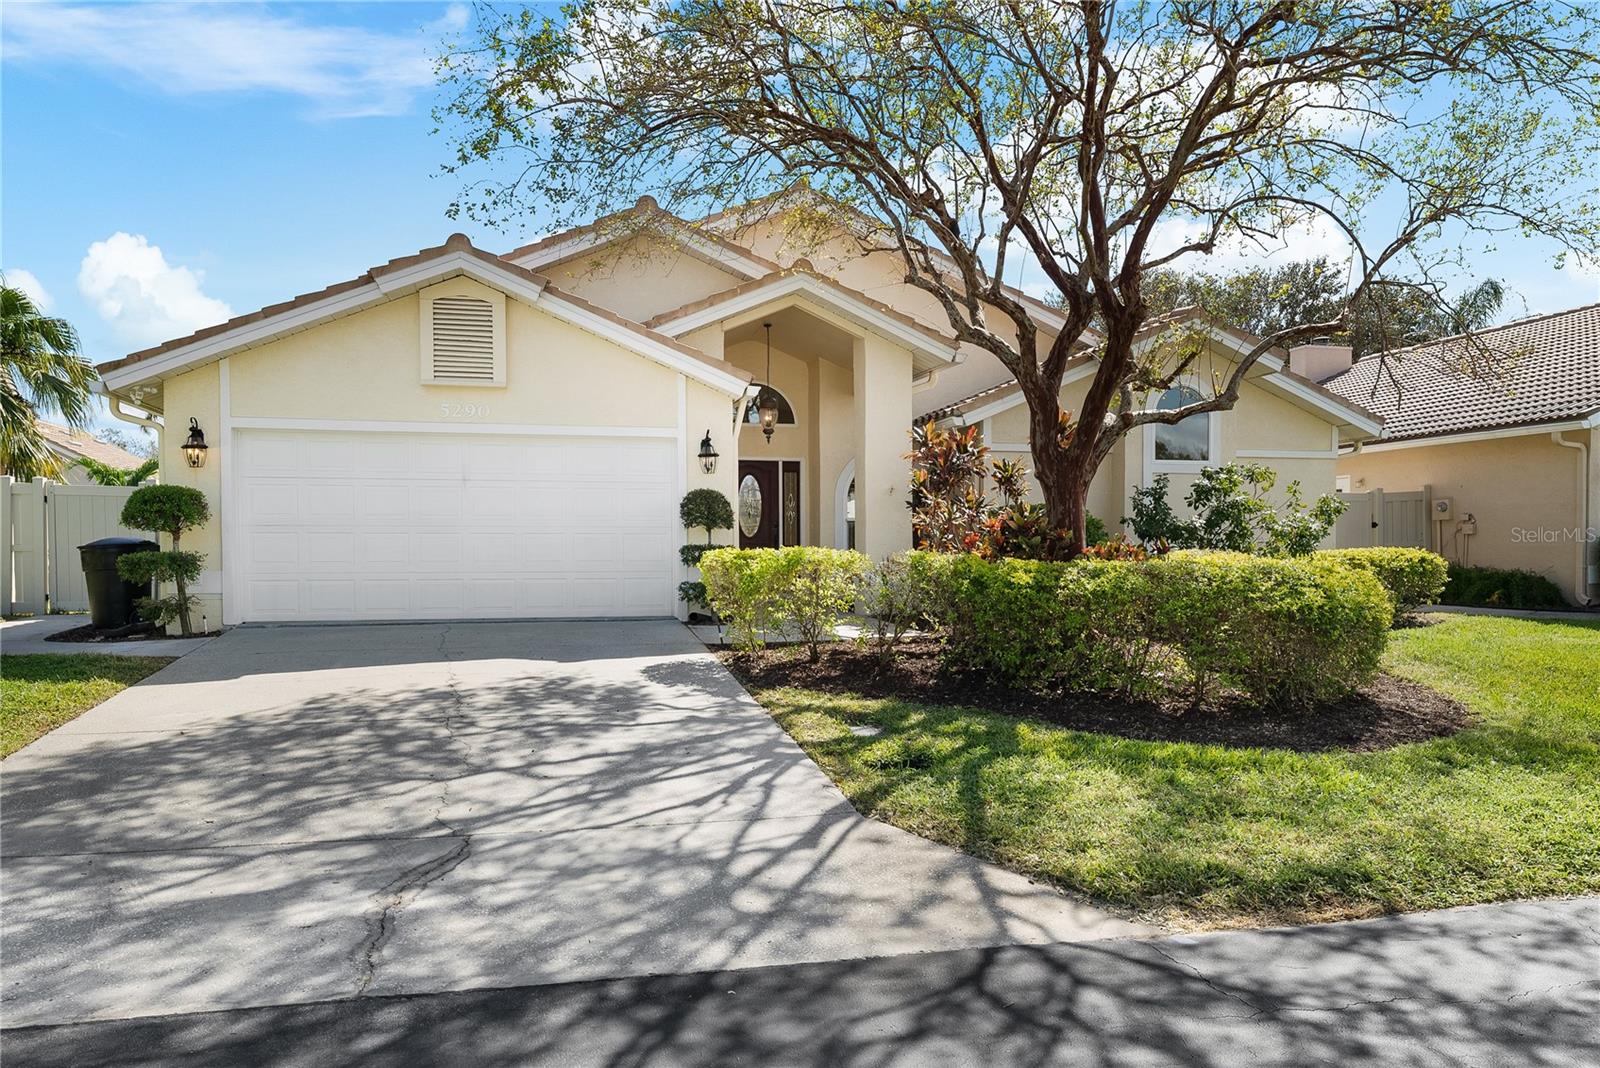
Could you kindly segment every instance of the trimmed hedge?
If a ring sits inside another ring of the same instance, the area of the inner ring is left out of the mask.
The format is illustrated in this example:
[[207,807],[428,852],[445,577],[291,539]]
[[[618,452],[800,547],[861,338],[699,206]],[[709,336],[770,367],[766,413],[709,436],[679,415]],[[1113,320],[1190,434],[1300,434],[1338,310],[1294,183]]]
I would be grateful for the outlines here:
[[1569,606],[1559,587],[1548,578],[1533,571],[1469,566],[1452,563],[1448,567],[1448,578],[1439,603],[1454,605],[1522,609],[1563,608]]
[[[1257,703],[1280,708],[1340,698],[1372,678],[1386,643],[1392,612],[1390,597],[1372,573],[1327,560],[1266,558],[1234,553],[1181,552],[1143,561],[1078,560],[1067,563],[955,558],[945,572],[947,655],[952,667],[984,671],[1009,684],[1027,687],[1062,685],[1095,690],[1128,691],[1183,688],[1198,702],[1222,686],[1239,691]],[[1170,654],[1162,672],[1153,669],[1163,650]]]
[[820,643],[832,639],[838,621],[852,609],[872,564],[869,558],[858,551],[795,545],[781,549],[748,549],[720,548],[703,555],[699,562],[708,604],[726,624],[734,646],[748,651],[764,646],[763,631],[784,631],[805,644],[812,660],[818,659]]
[[1396,619],[1424,605],[1437,603],[1446,586],[1447,562],[1442,556],[1424,549],[1397,547],[1373,547],[1323,550],[1313,554],[1320,559],[1334,561],[1370,572],[1382,583],[1394,603]]

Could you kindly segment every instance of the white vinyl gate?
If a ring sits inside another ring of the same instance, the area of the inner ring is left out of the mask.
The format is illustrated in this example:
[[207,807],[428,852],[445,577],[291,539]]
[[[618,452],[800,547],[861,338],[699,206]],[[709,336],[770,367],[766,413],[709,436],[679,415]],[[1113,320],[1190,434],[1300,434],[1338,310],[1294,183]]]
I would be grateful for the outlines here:
[[119,523],[120,512],[135,488],[61,484],[42,479],[20,483],[7,476],[0,478],[0,596],[5,614],[39,614],[49,611],[86,611],[89,603],[78,548],[88,542],[111,536],[152,537],[147,533],[131,531]]
[[1335,528],[1335,544],[1341,548],[1392,546],[1430,548],[1427,489],[1389,493],[1381,489],[1357,493],[1340,493],[1339,498],[1348,506]]

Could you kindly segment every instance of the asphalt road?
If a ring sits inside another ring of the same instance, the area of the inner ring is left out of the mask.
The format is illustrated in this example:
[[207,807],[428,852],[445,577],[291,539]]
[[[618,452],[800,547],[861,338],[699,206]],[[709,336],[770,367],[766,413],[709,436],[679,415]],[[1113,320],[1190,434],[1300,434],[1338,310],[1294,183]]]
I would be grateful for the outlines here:
[[1476,907],[1344,924],[1175,938],[1009,946],[733,970],[319,1003],[0,1031],[6,1066],[330,1065],[498,1065],[629,1068],[723,1065],[788,1066],[1118,1066],[1402,1066],[1590,1068],[1600,1064],[1600,898]]

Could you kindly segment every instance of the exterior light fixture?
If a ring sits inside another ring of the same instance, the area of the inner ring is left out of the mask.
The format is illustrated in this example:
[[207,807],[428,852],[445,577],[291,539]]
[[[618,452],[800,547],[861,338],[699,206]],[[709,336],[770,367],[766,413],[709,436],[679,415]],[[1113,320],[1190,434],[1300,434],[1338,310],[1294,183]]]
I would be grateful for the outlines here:
[[708,428],[700,444],[698,454],[703,472],[708,475],[715,473],[717,460],[719,456],[713,445],[709,429]]
[[766,340],[766,385],[759,397],[757,407],[761,429],[769,446],[773,436],[779,413],[776,398],[771,386],[771,322],[763,323]]
[[205,465],[208,448],[202,431],[195,418],[191,417],[188,436],[181,448],[189,468],[200,469]]

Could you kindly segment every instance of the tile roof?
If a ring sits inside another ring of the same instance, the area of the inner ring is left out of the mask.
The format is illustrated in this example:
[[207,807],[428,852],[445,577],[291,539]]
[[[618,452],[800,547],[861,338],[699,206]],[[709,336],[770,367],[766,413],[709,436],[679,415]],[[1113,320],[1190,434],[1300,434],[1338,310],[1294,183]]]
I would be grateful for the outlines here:
[[736,378],[750,378],[748,374],[695,348],[549,284],[545,277],[474,246],[463,233],[450,235],[446,242],[372,268],[358,277],[257,310],[116,360],[100,364],[97,369],[102,373],[139,362],[251,323],[271,318],[335,295],[368,285],[385,275],[454,253],[463,253],[538,287],[548,296],[608,320],[642,337]]
[[1600,303],[1525,319],[1477,332],[1368,356],[1325,385],[1344,398],[1377,411],[1385,420],[1384,441],[1556,422],[1587,417],[1600,411]]
[[[1249,333],[1229,327],[1198,307],[1190,305],[1152,318],[1136,332],[1134,340],[1137,342],[1184,323],[1198,320],[1215,330],[1229,334],[1246,347],[1252,347],[1259,339]],[[1333,405],[1354,410],[1357,414],[1377,419],[1382,413],[1357,399],[1347,397],[1290,370],[1287,361],[1287,352],[1274,346],[1263,354],[1282,361],[1282,368],[1274,372],[1283,378],[1292,380],[1306,390],[1320,396]],[[919,416],[917,421],[936,420],[966,413],[989,402],[1017,392],[1019,387],[1013,378]],[[1065,368],[1070,371],[1094,358],[1092,353],[1084,353],[1069,360]]]
[[958,343],[954,337],[940,331],[890,306],[815,270],[807,259],[801,259],[788,269],[777,269],[766,275],[655,316],[645,322],[645,327],[656,328],[676,320],[717,306],[747,294],[773,285],[793,276],[804,276],[821,284],[844,298],[858,302],[912,330],[925,336],[942,347],[953,352]]
[[78,430],[37,419],[36,425],[41,435],[55,452],[68,454],[73,458],[83,457],[94,460],[119,469],[135,468],[146,462],[146,457],[138,456],[117,446],[96,440],[85,430]]

